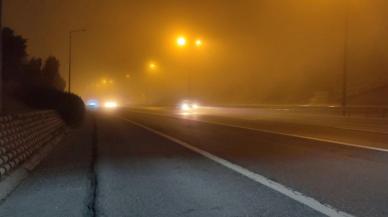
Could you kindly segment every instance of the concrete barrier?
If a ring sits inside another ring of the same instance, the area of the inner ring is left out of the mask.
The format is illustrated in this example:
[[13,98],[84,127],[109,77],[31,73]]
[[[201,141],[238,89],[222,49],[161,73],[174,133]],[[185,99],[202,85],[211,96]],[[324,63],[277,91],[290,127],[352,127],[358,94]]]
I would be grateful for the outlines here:
[[38,111],[40,112],[35,112],[0,116],[0,199],[10,192],[9,191],[13,189],[17,183],[13,182],[20,182],[27,172],[37,165],[41,158],[42,154],[47,153],[49,148],[60,140],[64,135],[66,128],[64,123],[55,111]]

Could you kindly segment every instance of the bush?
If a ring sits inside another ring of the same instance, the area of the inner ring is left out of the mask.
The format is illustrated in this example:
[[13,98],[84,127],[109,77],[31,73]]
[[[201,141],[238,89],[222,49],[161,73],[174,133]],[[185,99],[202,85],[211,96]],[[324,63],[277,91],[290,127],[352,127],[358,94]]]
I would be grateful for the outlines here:
[[29,106],[33,108],[46,110],[47,109],[56,110],[61,117],[65,122],[65,123],[71,127],[76,127],[81,125],[83,121],[85,114],[85,106],[83,100],[78,96],[74,94],[68,93],[51,88],[43,87],[24,87],[18,94],[21,99]]
[[68,93],[64,93],[63,98],[64,99],[59,102],[57,109],[58,112],[67,124],[72,127],[76,127],[81,125],[84,119],[85,115],[85,105],[82,99],[78,96],[74,94]]

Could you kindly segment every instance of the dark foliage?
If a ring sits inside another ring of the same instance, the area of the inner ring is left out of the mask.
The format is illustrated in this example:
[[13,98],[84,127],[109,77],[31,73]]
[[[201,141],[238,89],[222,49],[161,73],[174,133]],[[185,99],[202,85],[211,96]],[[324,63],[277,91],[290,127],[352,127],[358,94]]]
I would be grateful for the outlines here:
[[15,96],[28,105],[33,108],[40,109],[53,109],[57,111],[68,125],[74,127],[80,125],[83,119],[85,111],[85,107],[81,98],[76,95],[63,92],[66,86],[65,82],[61,77],[59,71],[60,64],[57,58],[50,56],[43,62],[41,58],[32,58],[28,60],[26,50],[26,40],[20,36],[16,35],[10,28],[3,28],[3,70],[4,74],[3,79],[6,82],[10,81],[18,83],[19,85],[17,90],[12,90]]
[[59,60],[52,56],[51,56],[46,59],[45,64],[42,69],[42,79],[44,83],[44,85],[58,90],[64,91],[65,87],[65,82],[62,78],[59,73],[59,67],[60,65]]
[[27,59],[26,46],[26,40],[20,36],[15,34],[13,30],[9,28],[4,28],[2,31],[2,48],[3,56],[2,54],[3,72],[3,80],[7,81],[11,79],[14,80],[20,80],[22,76],[23,66]]
[[23,67],[23,76],[19,79],[19,83],[23,84],[25,86],[44,86],[43,81],[41,73],[42,63],[42,59],[40,58],[31,58],[28,63],[24,64]]
[[83,100],[78,96],[74,94],[68,93],[53,88],[41,87],[37,87],[27,86],[22,88],[24,89],[18,93],[18,97],[24,102],[28,105],[37,109],[49,109],[56,110],[68,126],[75,127],[80,125],[84,119],[85,111],[85,106]]

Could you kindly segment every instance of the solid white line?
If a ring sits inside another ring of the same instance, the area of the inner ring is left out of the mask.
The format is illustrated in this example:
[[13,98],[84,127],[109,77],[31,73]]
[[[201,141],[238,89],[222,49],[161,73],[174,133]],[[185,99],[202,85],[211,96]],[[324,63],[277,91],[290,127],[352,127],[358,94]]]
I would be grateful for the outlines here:
[[273,190],[278,192],[284,195],[321,213],[331,217],[356,217],[352,215],[342,211],[337,210],[331,206],[323,204],[313,198],[306,196],[299,192],[291,189],[279,183],[273,181],[263,176],[253,172],[238,165],[232,163],[226,160],[198,148],[183,141],[168,135],[139,123],[125,118],[119,118],[124,120],[134,125],[142,128],[154,133],[158,135],[182,146],[207,158],[242,175]]
[[204,123],[223,126],[242,129],[247,130],[259,132],[272,134],[286,136],[298,138],[312,140],[322,142],[324,142],[356,148],[371,150],[375,151],[386,152],[388,153],[388,149],[384,148],[375,147],[371,146],[359,145],[346,142],[343,142],[329,139],[325,139],[313,137],[306,136],[290,133],[284,133],[276,131],[249,127],[238,125],[224,123],[213,121],[200,120],[196,119],[188,118],[181,118],[169,115],[165,115],[152,113],[149,112],[131,111],[130,112],[138,113],[147,114],[158,116],[167,117],[178,119],[187,120]]
[[343,142],[334,140],[318,138],[314,137],[304,136],[296,134],[289,133],[285,133],[263,129],[253,128],[243,126],[228,124],[219,122],[209,121],[200,120],[188,119],[189,120],[211,124],[224,126],[229,127],[237,128],[254,131],[272,134],[282,135],[283,136],[287,136],[305,139],[311,140],[336,144],[340,145],[347,146],[364,149],[383,152],[388,152],[388,149],[369,146],[353,144],[351,143]]

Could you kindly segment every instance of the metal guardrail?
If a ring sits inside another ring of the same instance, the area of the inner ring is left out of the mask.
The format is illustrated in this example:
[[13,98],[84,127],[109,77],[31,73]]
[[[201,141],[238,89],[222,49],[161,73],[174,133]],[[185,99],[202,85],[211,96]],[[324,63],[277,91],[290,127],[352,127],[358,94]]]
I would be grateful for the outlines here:
[[28,160],[37,151],[59,136],[63,134],[65,130],[65,125],[58,115],[53,111],[45,111],[41,112],[36,112],[20,114],[0,116],[0,180],[19,166]]

